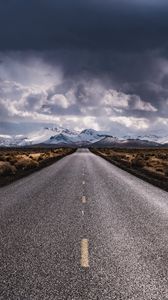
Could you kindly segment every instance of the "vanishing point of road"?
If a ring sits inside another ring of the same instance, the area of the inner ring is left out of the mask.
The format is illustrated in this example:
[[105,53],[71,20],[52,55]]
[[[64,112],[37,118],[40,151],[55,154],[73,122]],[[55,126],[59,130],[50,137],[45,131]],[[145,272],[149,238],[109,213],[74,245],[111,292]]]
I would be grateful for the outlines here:
[[83,149],[62,159],[56,163],[14,183],[0,189],[0,300],[120,300],[168,300],[168,193],[143,181],[120,169],[101,158]]

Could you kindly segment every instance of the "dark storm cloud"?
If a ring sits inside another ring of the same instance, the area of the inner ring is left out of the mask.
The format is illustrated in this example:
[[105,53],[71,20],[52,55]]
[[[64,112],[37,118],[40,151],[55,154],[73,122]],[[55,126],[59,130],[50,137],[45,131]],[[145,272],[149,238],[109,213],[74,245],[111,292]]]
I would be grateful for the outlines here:
[[35,49],[39,50],[59,48],[58,47],[96,49],[112,49],[118,51],[143,51],[147,49],[164,46],[167,39],[168,21],[167,14],[168,10],[168,6],[165,1],[159,1],[159,5],[154,1],[148,0],[145,2],[141,1],[121,0],[114,1],[87,0],[62,0],[58,1],[52,0],[31,0],[27,1],[19,0],[6,0],[0,2],[0,33],[1,41],[0,46],[1,50],[10,50]]
[[162,0],[158,2],[154,0],[103,0],[105,1],[95,0],[33,0],[26,1],[20,0],[2,0],[0,3],[0,51],[38,51],[44,54],[47,60],[51,63],[59,64],[64,67],[65,75],[69,75],[81,74],[86,77],[99,75],[108,77],[119,84],[123,81],[141,81],[141,79],[155,72],[155,64],[154,59],[156,55],[155,51],[159,51],[160,55],[165,56],[168,42],[168,3]]
[[168,2],[163,0],[38,0],[0,0],[0,77],[4,81],[0,90],[0,102],[4,118],[27,118],[40,121],[47,116],[51,118],[62,116],[85,117],[89,116],[102,119],[96,122],[101,126],[105,127],[110,126],[106,118],[112,118],[113,126],[119,128],[121,125],[140,128],[140,121],[144,129],[149,120],[150,125],[158,118],[168,118],[168,60],[167,56],[168,44]]

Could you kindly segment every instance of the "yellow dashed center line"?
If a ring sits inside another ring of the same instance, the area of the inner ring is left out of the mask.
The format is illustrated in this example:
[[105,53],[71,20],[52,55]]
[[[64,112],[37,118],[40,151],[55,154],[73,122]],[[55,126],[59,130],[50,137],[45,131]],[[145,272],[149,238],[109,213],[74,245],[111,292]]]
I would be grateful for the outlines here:
[[89,252],[88,250],[89,246],[88,239],[82,239],[81,244],[81,267],[86,268],[90,267],[89,266]]

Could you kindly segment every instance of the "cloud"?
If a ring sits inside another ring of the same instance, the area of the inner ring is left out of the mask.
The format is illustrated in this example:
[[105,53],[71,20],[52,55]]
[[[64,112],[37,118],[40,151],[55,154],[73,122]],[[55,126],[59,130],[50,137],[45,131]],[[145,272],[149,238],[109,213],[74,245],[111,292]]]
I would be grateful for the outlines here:
[[65,0],[60,1],[48,0],[31,0],[24,2],[21,0],[8,1],[0,1],[0,22],[1,50],[41,50],[46,49],[48,50],[60,48],[68,48],[107,49],[112,48],[118,51],[139,51],[156,48],[165,43],[167,36],[167,32],[168,22],[167,17],[168,5],[166,1],[158,1],[157,6],[154,0],[141,1],[125,0],[102,1],[98,0],[73,0],[69,1]]
[[118,116],[120,117],[111,117],[110,120],[114,122],[116,122],[125,126],[126,127],[133,128],[134,130],[136,129],[141,130],[148,129],[149,127],[149,123],[147,119],[143,118],[128,117],[122,116]]
[[50,105],[60,106],[61,107],[65,109],[67,109],[70,105],[70,104],[67,98],[63,95],[59,94],[55,94],[55,95],[51,97],[49,103],[50,101]]
[[0,49],[0,116],[2,121],[7,122],[36,123],[51,123],[58,122],[67,126],[78,128],[89,126],[124,133],[131,131],[151,131],[152,128],[166,131],[168,112],[168,59],[167,55],[168,45],[167,41],[168,25],[168,1],[142,0],[106,0],[102,1],[98,0],[64,0],[60,1],[48,0],[31,0],[27,1],[17,0],[0,1],[0,34],[1,38]]
[[[142,100],[139,95],[125,93],[113,88],[108,88],[103,78],[91,79],[92,78],[87,79],[85,76],[78,79],[74,78],[69,79],[62,75],[59,80],[49,84],[43,85],[35,84],[30,80],[25,81],[21,84],[11,80],[0,80],[0,107],[3,114],[3,120],[26,122],[62,123],[65,127],[66,123],[73,125],[77,128],[82,129],[82,125],[88,127],[89,125],[96,129],[102,127],[107,130],[111,128],[111,124],[119,124],[126,128],[131,128],[139,130],[148,129],[150,121],[140,116],[135,116],[135,111],[140,113],[149,112],[154,115],[157,111],[157,109],[150,102]],[[27,78],[27,67],[25,67],[24,73]],[[57,71],[54,67],[54,71],[57,75]],[[106,122],[102,123],[102,119],[106,120]]]
[[109,107],[116,108],[126,109],[133,110],[148,111],[152,112],[156,112],[157,110],[157,108],[156,108],[148,102],[144,102],[139,96],[135,95],[131,95],[116,91],[117,90],[111,90],[111,89],[106,92],[102,102]]

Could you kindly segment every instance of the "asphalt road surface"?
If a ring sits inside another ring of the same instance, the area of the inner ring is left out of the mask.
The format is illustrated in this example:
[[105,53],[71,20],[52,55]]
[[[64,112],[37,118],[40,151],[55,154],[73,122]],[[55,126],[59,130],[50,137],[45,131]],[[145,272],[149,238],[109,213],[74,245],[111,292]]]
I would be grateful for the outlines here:
[[77,152],[38,172],[0,189],[0,299],[11,300],[15,299],[34,300],[52,299],[61,300],[105,300],[109,299],[128,300],[168,300],[168,193],[143,181],[124,171],[86,150],[78,150]]

